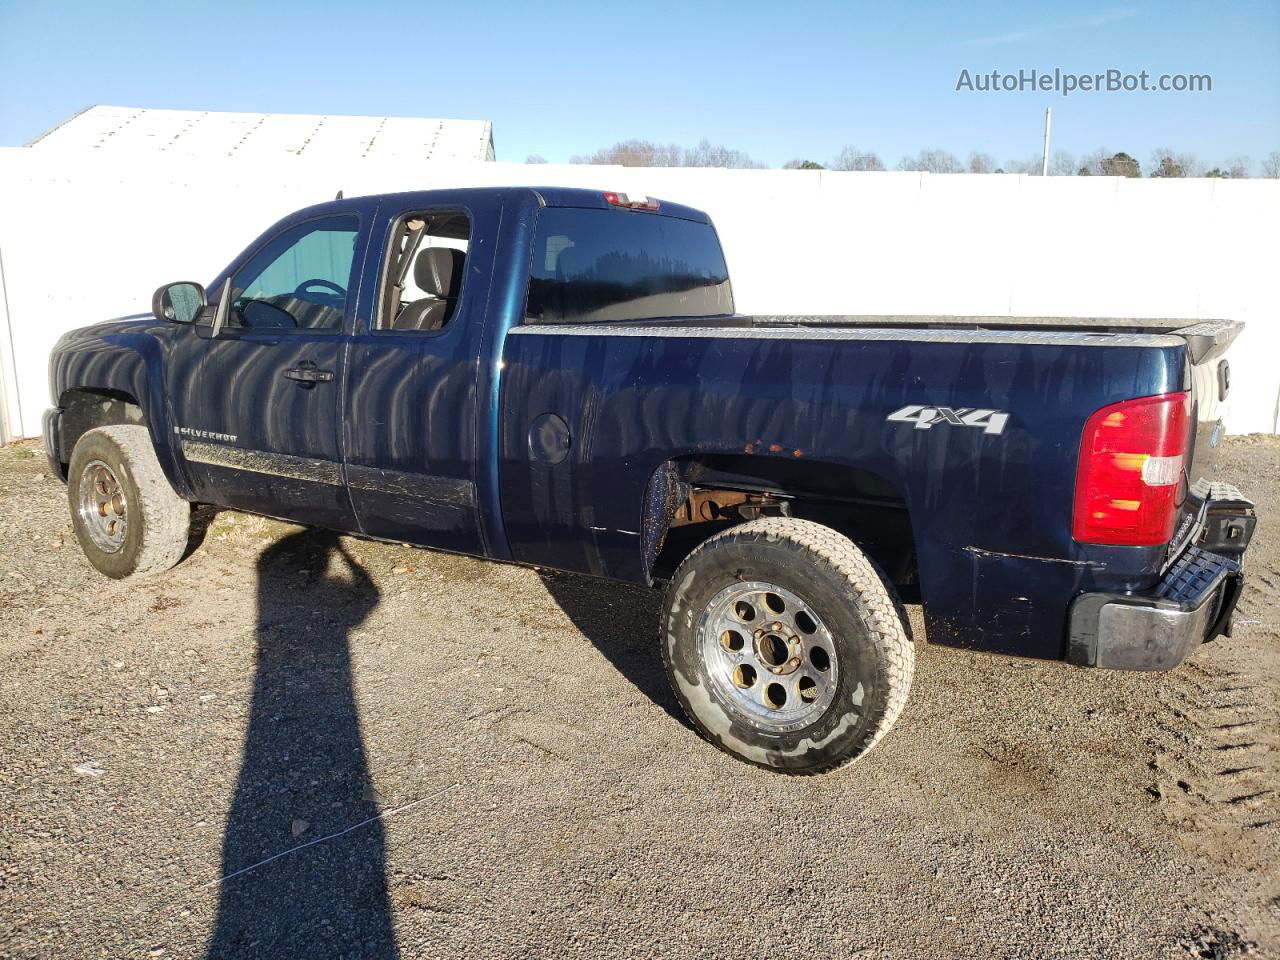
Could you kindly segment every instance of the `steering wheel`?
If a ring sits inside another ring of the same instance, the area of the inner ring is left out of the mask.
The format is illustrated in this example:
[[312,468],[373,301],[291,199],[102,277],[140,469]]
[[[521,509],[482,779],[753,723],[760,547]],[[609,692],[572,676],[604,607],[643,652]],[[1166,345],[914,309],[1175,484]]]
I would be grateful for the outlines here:
[[[336,283],[322,278],[314,278],[302,282],[295,288],[294,297],[305,300],[310,299],[306,294],[311,293],[319,293],[324,296],[333,298],[332,306],[341,307],[347,297],[347,291]],[[310,291],[312,287],[328,288],[328,294],[324,291]]]

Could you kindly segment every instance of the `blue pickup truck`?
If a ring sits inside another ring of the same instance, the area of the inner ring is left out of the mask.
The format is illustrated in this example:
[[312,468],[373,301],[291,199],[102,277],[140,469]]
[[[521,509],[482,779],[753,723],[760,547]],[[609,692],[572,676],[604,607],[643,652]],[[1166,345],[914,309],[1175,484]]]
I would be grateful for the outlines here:
[[89,562],[110,578],[159,573],[183,558],[193,502],[235,508],[368,537],[666,588],[658,642],[677,699],[710,742],[747,761],[788,773],[820,773],[865,754],[891,727],[909,694],[915,651],[901,602],[921,603],[930,642],[1091,667],[1157,670],[1175,667],[1195,645],[1229,632],[1255,516],[1251,502],[1213,476],[1230,371],[1223,355],[1240,326],[1231,322],[975,317],[738,316],[720,243],[707,215],[678,204],[570,188],[439,190],[336,200],[297,212],[261,235],[210,284],[172,283],[155,291],[151,314],[73,330],[54,347],[45,438],[53,471],[66,481],[74,529]]

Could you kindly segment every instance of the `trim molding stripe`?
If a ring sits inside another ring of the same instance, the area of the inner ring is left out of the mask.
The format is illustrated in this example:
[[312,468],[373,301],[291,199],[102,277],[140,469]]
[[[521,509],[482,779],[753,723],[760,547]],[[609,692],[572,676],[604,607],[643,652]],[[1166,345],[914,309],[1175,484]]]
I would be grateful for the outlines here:
[[182,451],[187,460],[192,462],[286,478],[341,486],[343,482],[341,465],[334,461],[267,452],[183,439]]
[[[338,486],[344,483],[342,464],[335,461],[267,452],[205,442],[182,439],[182,454],[191,462],[285,478]],[[346,482],[353,489],[394,496],[410,497],[445,506],[474,509],[476,504],[476,489],[472,481],[349,464],[346,468]]]

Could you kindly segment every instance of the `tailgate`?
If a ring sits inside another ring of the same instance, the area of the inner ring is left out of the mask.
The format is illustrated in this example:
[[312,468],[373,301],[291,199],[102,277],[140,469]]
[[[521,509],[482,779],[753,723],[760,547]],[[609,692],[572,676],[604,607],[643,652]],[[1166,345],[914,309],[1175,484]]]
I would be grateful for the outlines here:
[[[1232,501],[1240,501],[1241,508],[1248,503],[1238,492],[1217,482],[1220,446],[1225,436],[1223,420],[1230,389],[1230,365],[1225,355],[1230,345],[1244,327],[1242,323],[1224,320],[1213,320],[1178,329],[1175,334],[1186,339],[1192,394],[1192,439],[1184,474],[1189,489],[1176,521],[1168,561],[1174,561],[1187,545],[1216,535],[1206,528],[1214,525],[1206,514],[1229,512]],[[1230,533],[1229,528],[1221,534],[1225,539]]]

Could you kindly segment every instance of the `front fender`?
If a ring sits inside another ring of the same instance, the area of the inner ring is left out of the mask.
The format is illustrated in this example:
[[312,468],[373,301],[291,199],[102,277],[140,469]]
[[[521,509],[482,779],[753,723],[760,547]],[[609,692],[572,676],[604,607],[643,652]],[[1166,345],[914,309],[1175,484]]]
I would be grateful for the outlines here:
[[[176,458],[170,407],[165,396],[165,364],[175,327],[158,321],[128,319],[75,330],[66,335],[55,345],[50,358],[50,385],[55,404],[62,409],[71,391],[83,391],[134,403],[141,409],[143,421],[148,427],[159,463],[169,482],[181,496],[190,496],[189,486]],[[69,459],[70,449],[59,451],[62,461]]]

